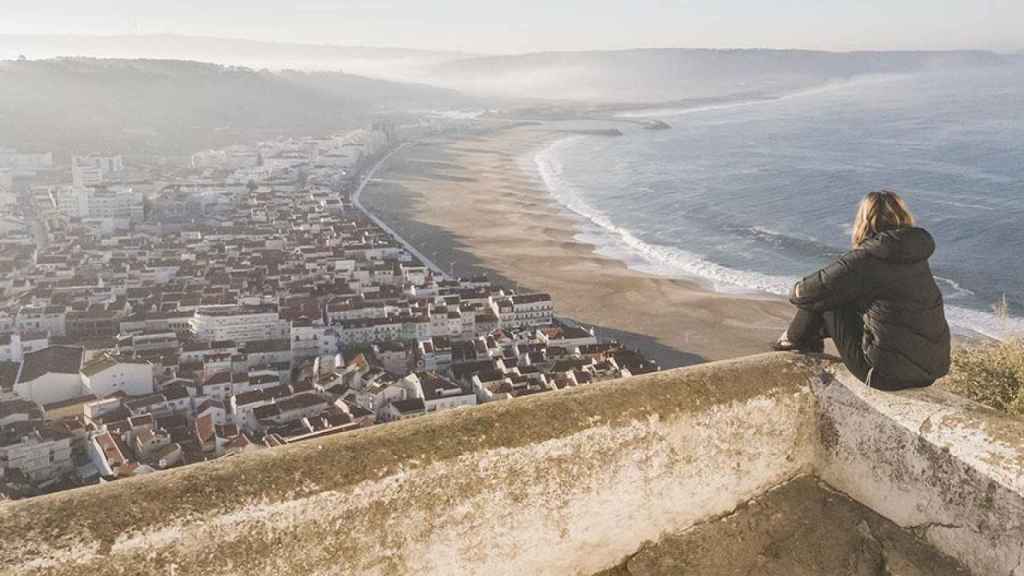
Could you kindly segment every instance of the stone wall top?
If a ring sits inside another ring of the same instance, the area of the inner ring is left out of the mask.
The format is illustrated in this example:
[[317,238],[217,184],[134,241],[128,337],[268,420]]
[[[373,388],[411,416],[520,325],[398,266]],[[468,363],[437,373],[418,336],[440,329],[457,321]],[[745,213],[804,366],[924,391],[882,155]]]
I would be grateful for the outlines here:
[[[516,539],[490,542],[510,550],[484,550],[464,543],[475,535],[474,523],[500,530],[518,516],[509,507],[530,505],[536,521],[513,534],[535,533],[555,551],[576,539],[596,546],[589,556],[595,566],[617,551],[613,534],[597,534],[587,521],[587,513],[608,530],[634,521],[638,538],[646,525],[655,533],[689,514],[718,513],[811,465],[813,418],[809,382],[820,375],[827,361],[786,354],[769,354],[660,373],[439,414],[101,485],[0,505],[0,573],[38,574],[205,573],[345,574],[357,563],[361,573],[451,572],[460,566],[499,566],[528,556]],[[421,541],[446,534],[454,541],[448,547],[430,548]],[[460,562],[423,557],[458,549]],[[692,511],[685,508],[685,482],[694,482]],[[619,490],[623,510],[603,509]],[[625,554],[632,533],[618,544]],[[489,546],[485,533],[478,547]]]

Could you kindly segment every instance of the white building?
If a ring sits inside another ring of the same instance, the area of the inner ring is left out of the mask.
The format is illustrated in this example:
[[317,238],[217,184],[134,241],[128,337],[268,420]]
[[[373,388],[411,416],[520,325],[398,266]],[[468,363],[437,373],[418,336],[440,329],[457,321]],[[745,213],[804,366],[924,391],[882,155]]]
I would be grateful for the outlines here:
[[104,431],[93,436],[87,447],[87,453],[92,463],[103,477],[116,476],[119,467],[129,463],[128,457],[121,449],[120,445],[109,431]]
[[262,367],[282,366],[284,373],[283,378],[287,378],[287,374],[290,370],[292,358],[291,342],[286,338],[274,340],[253,340],[246,342],[243,349],[246,361],[246,365],[250,370]]
[[72,161],[72,176],[73,184],[77,188],[101,184],[111,176],[124,170],[123,158],[119,155],[110,157],[98,156],[73,156]]
[[[137,353],[162,351],[167,352],[179,352],[181,349],[181,344],[176,332],[169,330],[146,332],[131,334],[121,337],[118,344],[119,350]],[[121,324],[123,331],[124,323]]]
[[16,330],[20,333],[42,333],[51,336],[64,336],[66,332],[66,318],[67,310],[65,306],[52,305],[48,306],[40,305],[28,305],[22,307],[18,312],[15,322]]
[[53,167],[53,158],[52,153],[48,152],[42,153],[19,153],[15,149],[5,148],[0,148],[0,169],[6,169],[20,173],[31,174],[37,171],[49,169]]
[[435,371],[446,370],[451,366],[453,359],[453,353],[450,341],[444,337],[434,337],[430,339],[425,339],[418,341],[417,358],[417,368],[422,371]]
[[411,398],[409,399],[395,401],[389,404],[378,418],[382,421],[388,422],[424,416],[427,412],[423,398]]
[[593,329],[587,329],[580,327],[557,325],[546,327],[537,330],[537,336],[539,341],[544,343],[550,347],[557,347],[569,350],[580,347],[598,345],[598,340]]
[[23,359],[24,355],[33,352],[46,348],[49,344],[49,339],[45,334],[39,333],[34,334],[27,334],[23,336],[18,334],[0,334],[0,362],[7,361],[20,363]]
[[290,322],[280,319],[276,305],[267,304],[252,306],[226,305],[204,306],[197,309],[190,322],[193,335],[200,340],[247,342],[251,341],[288,339],[290,335]]
[[435,373],[422,372],[410,376],[417,379],[421,389],[426,411],[431,412],[467,406],[473,406],[477,404],[476,392],[471,388],[462,386],[442,377]]
[[84,188],[78,188],[66,186],[51,186],[46,189],[53,205],[58,212],[67,219],[75,219],[83,217],[84,209],[82,204]]
[[134,451],[139,459],[145,461],[150,461],[154,460],[154,456],[164,447],[169,446],[172,442],[172,438],[168,432],[161,430],[154,430],[150,424],[133,429],[134,435]]
[[227,356],[229,358],[239,352],[239,348],[235,342],[227,341],[193,341],[184,343],[178,360],[181,362],[207,362],[210,358]]
[[0,428],[0,477],[4,476],[5,470],[19,470],[34,483],[39,484],[54,480],[59,480],[61,476],[76,470],[71,455],[72,434],[49,426],[44,421],[17,422]]
[[102,424],[98,420],[105,415],[120,410],[122,406],[121,398],[108,398],[106,399],[98,400],[85,404],[83,408],[83,414],[87,423],[97,427]]
[[127,186],[113,186],[89,188],[84,189],[85,199],[84,203],[86,215],[91,218],[109,218],[119,220],[128,220],[134,223],[142,222],[144,215],[144,207],[142,192]]
[[17,334],[0,334],[0,362],[19,362],[20,364],[23,355],[20,336]]
[[182,447],[179,443],[173,443],[160,449],[154,456],[154,463],[158,469],[166,469],[176,465],[182,461],[184,453]]
[[129,186],[93,184],[86,186],[53,186],[46,188],[54,208],[66,219],[80,219],[105,223],[107,228],[118,229],[125,229],[131,224],[140,224],[144,219],[144,197],[141,190]]
[[44,349],[24,355],[24,360],[20,367],[14,388],[15,393],[23,398],[44,406],[77,398],[83,396],[83,387],[80,372],[84,351],[81,347],[59,346],[51,346]]
[[149,362],[116,357],[109,354],[104,354],[84,364],[81,369],[82,381],[87,391],[99,398],[104,398],[118,392],[122,392],[130,396],[142,396],[154,393],[154,366]]
[[255,409],[254,414],[259,425],[264,428],[288,423],[303,419],[318,416],[328,409],[332,404],[329,400],[313,392],[304,392],[279,399],[272,403]]
[[259,155],[255,150],[244,146],[236,146],[223,149],[202,151],[192,155],[191,160],[192,167],[196,169],[203,169],[210,168],[232,170],[257,166],[259,162]]
[[388,341],[399,339],[403,332],[403,324],[397,317],[385,317],[368,319],[338,321],[332,326],[336,329],[340,343],[348,345]]
[[87,187],[75,187],[70,190],[59,188],[55,189],[53,198],[56,207],[64,217],[113,221],[113,228],[123,228],[130,224],[138,224],[144,220],[144,200],[142,192],[129,186],[89,186]]
[[521,294],[495,299],[493,306],[493,311],[498,317],[502,328],[514,328],[528,326],[539,326],[549,324],[553,321],[553,302],[551,296],[545,293],[538,293],[534,294]]
[[303,319],[291,322],[291,351],[294,360],[300,360],[328,356],[333,356],[340,351],[341,342],[336,331],[333,327],[323,325],[319,320],[314,321]]
[[422,286],[426,284],[429,275],[429,271],[424,265],[405,264],[401,264],[400,267],[402,275],[402,279],[404,283],[416,286]]
[[337,322],[349,320],[378,319],[397,313],[399,308],[388,304],[368,302],[352,299],[343,299],[327,303],[326,310],[327,322]]
[[228,410],[223,401],[213,399],[202,402],[196,409],[196,418],[207,416],[211,419],[214,425],[222,426],[231,423],[230,420]]
[[281,398],[290,395],[290,389],[286,386],[254,391],[230,396],[226,401],[226,406],[229,410],[232,422],[243,429],[253,431],[261,429],[257,415],[257,409],[273,404],[277,398]]
[[240,184],[246,184],[251,181],[260,182],[269,179],[273,174],[271,168],[264,166],[255,166],[251,167],[239,168],[225,181],[229,184],[237,183]]
[[223,401],[234,394],[239,394],[248,391],[248,379],[241,375],[232,374],[229,370],[223,370],[218,372],[209,374],[199,385],[189,386],[189,390],[196,390],[201,391],[194,394],[212,400]]
[[400,375],[407,375],[415,365],[416,361],[416,343],[405,341],[400,341],[396,340],[392,341],[383,342],[373,345],[373,354],[378,362],[384,369],[393,374]]

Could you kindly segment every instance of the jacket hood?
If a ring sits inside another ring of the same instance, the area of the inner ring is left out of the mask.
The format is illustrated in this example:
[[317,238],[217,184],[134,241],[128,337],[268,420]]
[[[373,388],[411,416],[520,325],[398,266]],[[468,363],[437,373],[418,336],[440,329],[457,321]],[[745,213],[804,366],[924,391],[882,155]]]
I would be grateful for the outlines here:
[[878,233],[864,242],[859,248],[868,252],[873,257],[895,263],[913,263],[926,260],[934,253],[936,246],[935,242],[931,234],[922,228],[914,227],[906,227]]

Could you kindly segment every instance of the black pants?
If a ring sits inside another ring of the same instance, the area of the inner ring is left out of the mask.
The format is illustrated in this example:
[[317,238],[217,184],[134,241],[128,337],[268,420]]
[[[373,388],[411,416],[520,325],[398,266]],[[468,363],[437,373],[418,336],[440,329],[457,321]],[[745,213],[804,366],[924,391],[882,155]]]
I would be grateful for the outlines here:
[[864,353],[862,345],[864,330],[863,316],[859,310],[852,306],[846,306],[820,313],[800,309],[787,330],[789,341],[803,345],[813,344],[825,338],[832,339],[845,365],[853,375],[863,382],[867,382],[868,374],[872,367]]

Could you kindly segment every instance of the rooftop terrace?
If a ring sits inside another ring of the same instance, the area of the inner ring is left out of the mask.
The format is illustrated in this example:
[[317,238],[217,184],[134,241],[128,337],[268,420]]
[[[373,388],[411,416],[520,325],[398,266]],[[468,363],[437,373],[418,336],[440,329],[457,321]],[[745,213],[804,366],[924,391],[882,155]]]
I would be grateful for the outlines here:
[[157,474],[0,505],[0,574],[245,574],[631,575],[690,574],[985,574],[1024,576],[1024,424],[936,389],[889,393],[866,389],[826,359],[770,354],[582,387],[346,433]]

